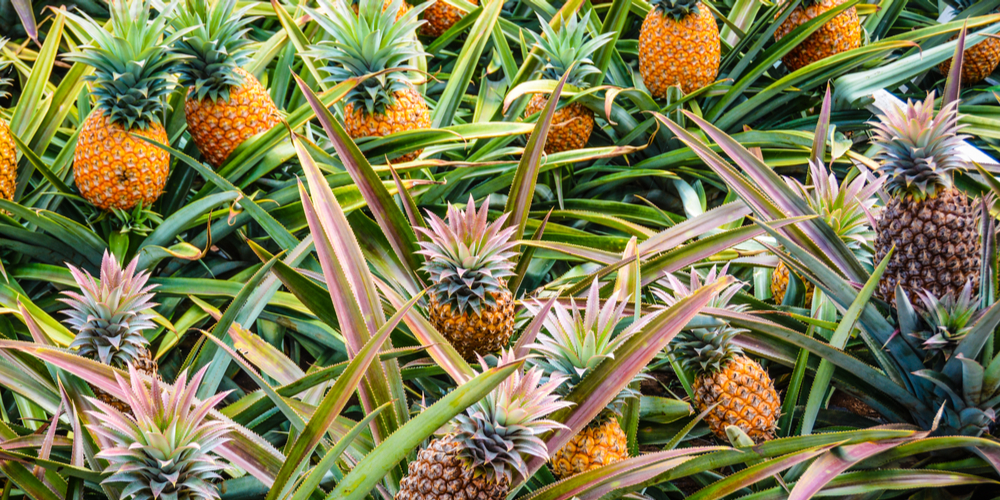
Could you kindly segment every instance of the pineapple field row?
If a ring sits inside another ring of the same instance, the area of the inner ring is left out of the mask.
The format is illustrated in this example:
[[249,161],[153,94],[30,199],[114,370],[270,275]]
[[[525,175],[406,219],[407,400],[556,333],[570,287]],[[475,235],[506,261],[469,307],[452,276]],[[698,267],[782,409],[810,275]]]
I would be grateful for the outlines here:
[[95,0],[0,0],[0,500],[609,500],[1000,499],[1000,284],[1000,77],[1000,0]]

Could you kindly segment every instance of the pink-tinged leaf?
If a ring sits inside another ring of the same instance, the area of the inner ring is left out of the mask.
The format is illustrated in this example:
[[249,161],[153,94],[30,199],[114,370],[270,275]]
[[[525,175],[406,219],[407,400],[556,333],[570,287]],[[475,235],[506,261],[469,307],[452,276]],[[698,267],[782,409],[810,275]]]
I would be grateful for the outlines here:
[[788,500],[806,500],[812,497],[820,491],[832,480],[840,474],[861,461],[876,454],[881,453],[912,440],[917,440],[927,436],[926,432],[914,432],[913,437],[880,441],[837,447],[826,452],[814,461],[796,483],[789,495]]
[[38,44],[38,36],[37,27],[32,6],[32,2],[29,0],[12,0],[12,3],[17,14],[21,21],[27,35]]
[[805,462],[828,451],[837,445],[829,445],[792,453],[776,459],[768,461],[733,474],[702,489],[690,496],[685,500],[712,500],[722,498],[759,482],[795,465]]
[[[470,366],[445,337],[418,311],[414,309],[410,309],[403,315],[403,319],[420,344],[424,346],[435,362],[458,384],[462,384],[475,377],[475,373]],[[376,280],[377,284],[388,302],[395,308],[403,307],[404,300],[392,287],[380,280]]]
[[548,241],[522,240],[520,244],[526,246],[558,252],[570,256],[601,264],[609,265],[620,261],[621,259],[619,255],[613,252],[609,252],[586,247],[585,246],[559,242]]
[[751,210],[743,201],[734,201],[707,211],[693,218],[686,220],[660,232],[639,244],[640,255],[648,255],[670,250],[687,241],[700,236],[711,230],[740,219],[751,214]]
[[[67,411],[67,416],[71,424],[73,435],[78,437],[71,441],[70,465],[81,467],[85,466],[85,460],[83,431],[78,416],[77,410],[74,405],[72,400],[67,393],[61,379],[57,381],[58,383],[61,400]],[[6,449],[13,449],[13,443],[5,442],[0,447]]]
[[957,40],[955,50],[955,54],[951,62],[951,66],[948,72],[945,89],[942,95],[942,107],[959,100],[961,89],[961,78],[962,68],[964,64],[964,54],[967,32],[967,23],[964,23]]
[[28,311],[23,303],[18,298],[17,305],[21,313],[21,316],[35,342],[42,345],[55,346],[55,343],[46,335],[44,331],[35,320],[32,314]]
[[[516,294],[527,273],[535,251],[535,247],[529,246],[523,250],[514,270],[514,276],[510,279],[509,286]],[[551,208],[542,220],[531,237],[531,241],[541,241],[550,217],[554,209]]]
[[[55,433],[58,428],[59,418],[62,413],[64,405],[61,403],[55,412],[47,430],[38,455],[40,459],[48,460],[50,456],[56,435]],[[45,476],[45,470],[40,466],[36,465],[34,472],[35,476],[46,484],[53,486],[47,480]]]
[[[828,83],[821,109],[818,119],[810,158],[813,163],[825,164],[825,149],[827,140],[830,121],[831,107],[831,96],[830,85]],[[820,182],[814,179],[813,182]]]
[[544,324],[545,318],[559,297],[552,297],[543,304],[537,312],[534,312],[532,321],[527,325],[515,344],[514,349],[514,357],[521,358],[528,356],[530,350],[528,346],[533,343]]
[[[616,349],[613,358],[606,360],[595,368],[564,400],[572,402],[574,406],[556,411],[549,417],[553,420],[563,423],[566,427],[554,431],[545,439],[550,457],[559,450],[596,417],[632,380],[717,294],[732,282],[733,277],[727,276],[715,282],[707,284],[660,313],[650,320]],[[529,462],[529,474],[534,474],[546,461],[536,457]]]

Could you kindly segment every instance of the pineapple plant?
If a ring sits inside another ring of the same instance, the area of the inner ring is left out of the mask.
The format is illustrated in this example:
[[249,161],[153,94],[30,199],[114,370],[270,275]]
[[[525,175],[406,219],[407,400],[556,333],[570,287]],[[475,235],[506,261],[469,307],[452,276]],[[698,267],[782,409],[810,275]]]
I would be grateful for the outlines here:
[[[17,172],[17,153],[12,133],[6,121],[0,116],[0,198],[7,200],[13,200],[15,192]],[[7,96],[4,88],[10,84],[10,79],[0,78],[0,98]],[[10,61],[0,61],[0,73],[4,72],[11,63]],[[7,40],[0,37],[0,50],[4,47]]]
[[249,63],[253,51],[249,48],[250,42],[244,37],[253,18],[243,16],[251,5],[238,9],[236,0],[184,0],[171,19],[171,25],[176,32],[187,32],[175,42],[175,52],[187,56],[178,70],[180,85],[188,89],[185,105],[185,113],[189,133],[208,163],[217,168],[246,139],[268,130],[280,122],[279,113],[267,91],[255,77],[242,67]]
[[491,224],[488,220],[489,196],[477,210],[471,195],[464,211],[449,203],[445,220],[432,213],[428,213],[428,228],[415,227],[424,238],[418,252],[426,258],[422,269],[428,273],[431,283],[428,289],[430,321],[452,344],[462,357],[470,359],[496,351],[506,346],[514,330],[514,296],[507,287],[505,278],[513,275],[512,249],[516,243],[513,239],[515,227],[502,228],[509,214],[504,214]]
[[719,72],[721,48],[719,30],[713,14],[700,0],[652,0],[652,7],[642,23],[639,39],[639,67],[643,82],[654,97],[665,98],[669,87],[678,85],[686,95],[714,82]]
[[949,359],[958,345],[970,332],[979,315],[978,309],[979,301],[973,294],[972,282],[968,282],[957,295],[951,292],[940,298],[925,290],[921,290],[918,294],[920,302],[917,311],[926,327],[911,335],[920,341],[920,345],[928,355],[925,363],[934,358],[945,360]]
[[[784,56],[781,60],[790,71],[795,71],[815,62],[842,52],[860,47],[862,34],[856,7],[851,7],[827,22]],[[843,3],[846,0],[804,0],[802,4],[795,8],[777,30],[774,35],[776,41],[791,33],[794,29]]]
[[[77,333],[70,345],[79,355],[119,369],[131,366],[153,378],[157,378],[158,366],[150,352],[147,339],[143,335],[143,331],[154,327],[153,316],[147,311],[154,306],[152,289],[157,285],[148,285],[149,272],[135,272],[139,259],[135,259],[124,269],[114,256],[107,252],[103,255],[99,282],[88,272],[70,265],[69,269],[81,292],[63,291],[64,297],[59,300],[70,307],[64,311],[70,328]],[[129,412],[129,406],[97,387],[91,385],[98,399],[124,413]]]
[[[982,81],[994,71],[1000,63],[1000,38],[993,36],[986,36],[984,40],[971,47],[966,47],[963,52],[963,59],[961,77],[961,84],[971,85]],[[945,4],[952,7],[958,14],[978,2],[970,0],[946,0]],[[952,61],[950,57],[939,65],[939,72],[947,75],[951,67]],[[953,41],[956,37],[951,37]]]
[[162,193],[169,173],[169,156],[167,152],[133,135],[149,138],[163,144],[168,143],[167,133],[162,123],[167,98],[175,86],[173,74],[181,57],[168,48],[179,35],[164,38],[163,33],[173,3],[155,20],[151,19],[149,0],[115,0],[110,4],[112,34],[87,15],[66,14],[93,37],[93,43],[67,55],[68,60],[94,66],[95,72],[88,79],[93,85],[92,95],[96,98],[96,106],[80,127],[73,165],[75,183],[82,196],[101,210],[121,209],[128,210],[140,203],[150,206]]
[[[427,0],[429,5],[424,13],[423,17],[426,22],[421,28],[420,33],[425,36],[435,38],[440,36],[465,16],[467,12],[450,4],[443,0]],[[469,0],[469,3],[475,5],[479,4],[478,0]]]
[[[574,14],[557,33],[547,23],[539,19],[545,37],[531,31],[528,32],[540,50],[540,54],[535,54],[543,65],[541,77],[552,80],[560,80],[568,69],[570,73],[567,84],[583,89],[589,87],[586,77],[599,72],[590,58],[595,51],[610,41],[614,33],[606,33],[592,39],[587,35],[587,27],[590,16],[589,10],[580,20]],[[577,101],[565,105],[557,109],[552,118],[552,122],[543,151],[548,154],[583,148],[587,144],[595,124],[594,113],[584,106],[582,102]],[[542,110],[548,101],[548,95],[539,93],[533,95],[526,106],[525,117],[535,114]]]
[[[620,300],[619,292],[614,292],[602,307],[599,295],[599,282],[595,279],[589,291],[584,308],[580,310],[573,299],[569,308],[556,301],[544,321],[544,328],[531,348],[536,357],[528,361],[539,368],[548,376],[567,380],[557,391],[563,395],[568,394],[604,360],[613,357],[615,350],[643,323],[642,319],[616,336],[616,328],[629,316],[623,313],[628,300]],[[628,458],[627,437],[618,420],[628,398],[639,398],[638,392],[626,386],[592,422],[553,455],[551,462],[554,475],[560,479],[608,465]],[[528,306],[532,313],[538,313],[534,306]]]
[[208,367],[203,368],[188,382],[186,370],[181,373],[173,387],[164,386],[155,377],[148,388],[133,365],[129,365],[129,382],[116,373],[117,384],[124,393],[124,400],[135,415],[124,415],[117,409],[99,400],[91,400],[97,409],[88,412],[95,419],[88,429],[111,444],[95,455],[110,462],[105,472],[111,473],[101,483],[109,485],[122,485],[121,498],[140,500],[154,499],[209,500],[221,498],[216,481],[222,478],[218,473],[225,463],[214,453],[217,448],[228,442],[232,426],[224,421],[207,418],[208,414],[229,392],[222,392],[200,402],[195,399],[197,390]]
[[[312,46],[313,54],[317,59],[330,62],[325,68],[331,81],[341,82],[351,78],[362,79],[346,96],[344,110],[346,131],[353,139],[384,136],[404,131],[430,128],[430,112],[425,100],[407,78],[406,71],[414,69],[407,60],[422,54],[415,39],[415,32],[420,24],[416,17],[427,7],[426,3],[411,9],[396,22],[396,16],[402,5],[402,0],[394,0],[385,10],[381,0],[361,0],[358,15],[345,2],[321,3],[322,13],[308,9],[313,18],[329,34],[329,39]],[[415,160],[423,150],[417,150],[399,157],[397,161],[403,162]]]
[[[465,498],[481,500],[501,500],[506,499],[514,471],[523,477],[527,476],[526,455],[547,458],[546,446],[539,436],[544,433],[565,426],[542,417],[569,405],[554,393],[564,379],[552,376],[542,384],[543,372],[536,367],[524,373],[514,372],[479,403],[466,409],[466,413],[458,415],[446,428],[443,436],[433,440],[417,453],[417,458],[408,464],[408,474],[401,482],[394,500],[440,500],[456,498]],[[499,356],[499,364],[503,365],[516,361],[512,349]],[[486,369],[487,363],[480,357],[480,364]]]
[[[821,219],[825,221],[863,264],[872,265],[872,255],[869,249],[874,246],[875,232],[869,220],[869,214],[876,211],[875,205],[878,200],[876,193],[885,179],[869,182],[868,175],[855,170],[838,183],[836,175],[828,170],[823,163],[811,160],[809,164],[810,177],[814,183],[808,188],[793,178],[786,178],[786,182],[810,207]],[[788,287],[789,277],[789,269],[783,262],[779,262],[773,273],[770,288],[776,304],[782,304]],[[806,304],[811,303],[814,287],[812,283],[802,280],[805,285]]]
[[[772,439],[776,430],[781,403],[770,376],[759,363],[743,354],[741,349],[732,343],[733,337],[745,331],[727,324],[712,328],[690,328],[679,333],[671,343],[670,352],[685,370],[693,374],[692,401],[700,412],[708,411],[705,421],[714,434],[722,439],[727,439],[726,429],[729,425],[738,427],[757,443]],[[689,288],[672,275],[667,275],[666,284],[673,293],[654,288],[654,295],[670,305],[701,287],[701,279],[693,268]],[[729,303],[744,284],[735,280],[708,305],[714,308],[741,311],[746,307]],[[727,273],[727,267],[720,270],[712,269],[704,280],[712,283]]]
[[905,105],[879,117],[879,122],[874,124],[874,141],[880,149],[876,157],[881,163],[878,171],[886,177],[885,186],[890,198],[879,219],[875,247],[877,260],[881,261],[894,245],[895,249],[879,284],[879,296],[890,302],[895,301],[896,286],[900,285],[911,302],[916,302],[916,294],[923,289],[938,297],[950,294],[958,296],[966,283],[972,282],[976,293],[980,276],[981,244],[976,226],[977,214],[966,195],[954,186],[953,173],[962,167],[962,161],[956,151],[965,137],[959,133],[957,101],[948,104],[935,114],[933,92],[923,101],[909,101]]

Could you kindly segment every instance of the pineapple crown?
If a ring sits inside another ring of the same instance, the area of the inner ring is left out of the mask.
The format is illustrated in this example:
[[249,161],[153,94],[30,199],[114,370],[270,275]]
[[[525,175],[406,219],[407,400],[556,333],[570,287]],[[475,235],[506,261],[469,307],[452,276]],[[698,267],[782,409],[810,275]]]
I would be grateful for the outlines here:
[[676,21],[680,21],[690,15],[699,15],[701,0],[652,0],[651,4],[654,10],[660,12],[664,15],[673,17]]
[[511,240],[517,227],[502,228],[509,214],[503,214],[493,223],[488,223],[489,196],[483,203],[478,212],[471,194],[464,212],[449,203],[445,221],[428,211],[428,228],[414,228],[427,239],[419,242],[421,249],[417,253],[424,255],[426,260],[422,269],[429,274],[432,283],[428,291],[436,301],[443,305],[447,304],[458,314],[463,314],[468,310],[479,316],[484,305],[491,307],[496,305],[496,295],[505,290],[504,278],[513,275],[514,263],[510,260],[516,253],[509,250],[517,243]]
[[176,1],[168,5],[161,16],[151,20],[150,0],[111,0],[110,5],[112,33],[84,13],[82,18],[71,13],[66,14],[92,37],[92,43],[66,56],[68,60],[94,66],[95,72],[86,79],[94,83],[93,95],[97,98],[97,106],[105,110],[111,122],[130,130],[144,130],[155,124],[160,125],[167,98],[176,85],[172,75],[183,56],[167,48],[187,32],[179,31],[164,39],[163,34],[169,16],[176,5]]
[[230,90],[243,84],[243,77],[235,70],[249,63],[252,50],[247,47],[252,43],[244,37],[249,30],[248,24],[256,18],[243,17],[253,5],[249,5],[237,10],[237,0],[191,0],[184,0],[169,21],[174,31],[190,30],[187,34],[177,39],[173,47],[177,53],[189,56],[178,69],[178,80],[181,85],[192,89],[194,96],[200,100],[207,97],[214,101],[229,100]]
[[[589,373],[606,359],[614,357],[615,350],[647,321],[640,320],[615,337],[615,329],[625,317],[624,309],[628,302],[627,298],[619,302],[619,291],[614,292],[602,307],[600,303],[598,279],[590,287],[583,312],[578,308],[575,300],[571,298],[571,308],[567,307],[558,302],[554,303],[543,324],[545,331],[539,334],[535,343],[530,346],[531,350],[539,356],[528,361],[540,369],[550,378],[555,377],[568,379],[568,384],[560,386],[559,391],[562,395],[569,394]],[[626,399],[639,397],[638,392],[626,386],[603,412],[607,416],[614,414],[619,415]],[[532,314],[538,314],[540,304],[525,304]],[[641,375],[635,380],[641,380]]]
[[225,391],[199,403],[195,398],[197,389],[208,367],[202,368],[188,384],[186,370],[180,374],[174,387],[163,387],[157,377],[152,378],[152,388],[148,390],[134,366],[129,365],[130,382],[115,373],[117,381],[124,395],[122,399],[135,415],[126,416],[107,404],[93,398],[89,400],[98,410],[88,412],[96,422],[88,426],[95,434],[110,441],[112,447],[103,449],[96,457],[110,461],[106,472],[112,472],[102,483],[123,483],[121,498],[137,500],[157,499],[202,500],[219,499],[219,492],[213,481],[220,478],[217,472],[223,465],[214,450],[228,441],[231,425],[224,421],[206,418],[213,407],[229,394]]
[[[458,415],[452,423],[449,430],[461,447],[460,457],[467,466],[473,469],[475,475],[485,475],[489,480],[509,482],[515,469],[523,478],[528,475],[524,455],[548,459],[548,450],[540,435],[549,431],[566,427],[562,424],[542,417],[571,404],[561,400],[555,392],[558,386],[565,380],[561,377],[550,377],[542,384],[543,371],[535,367],[523,374],[518,370],[501,383],[480,402],[467,408],[465,414]],[[498,364],[502,366],[517,361],[512,348],[501,353]],[[480,365],[486,370],[486,361],[479,357]]]
[[[7,86],[11,84],[11,80],[7,78],[0,78],[0,98],[5,98],[10,94],[2,90]],[[0,60],[0,73],[6,70],[6,68],[13,63],[10,61],[4,60]],[[9,40],[6,38],[0,37],[0,50],[4,47]]]
[[77,348],[80,355],[119,368],[135,362],[139,355],[147,349],[148,342],[142,334],[143,330],[154,327],[153,315],[143,312],[154,306],[152,291],[157,285],[147,285],[149,272],[136,273],[138,259],[134,259],[124,270],[111,253],[105,252],[102,262],[99,283],[87,272],[70,265],[68,267],[80,289],[80,293],[65,291],[59,300],[70,307],[65,312],[69,324],[77,333],[69,348]]
[[581,88],[588,86],[585,77],[600,72],[591,59],[592,53],[610,41],[615,33],[605,33],[593,38],[589,36],[587,29],[591,11],[589,11],[579,20],[575,14],[571,15],[559,31],[555,32],[547,22],[539,16],[544,37],[528,30],[540,52],[533,55],[544,65],[540,73],[544,78],[558,80],[572,67],[571,73],[567,82]]
[[680,332],[671,343],[671,351],[685,368],[696,373],[714,373],[721,369],[735,356],[742,353],[741,349],[729,341],[738,334],[747,332],[747,330],[735,328],[728,325],[724,325],[710,329],[693,329]]
[[883,162],[879,170],[887,178],[886,189],[890,194],[898,196],[911,195],[919,201],[951,188],[953,184],[952,172],[963,167],[960,157],[956,153],[966,136],[957,134],[961,127],[958,123],[958,100],[945,105],[936,115],[934,111],[934,91],[923,101],[908,101],[906,105],[879,117],[879,122],[874,124],[874,139],[881,149],[875,158]]
[[[695,291],[703,287],[703,283],[713,283],[728,275],[728,263],[721,270],[714,265],[708,272],[703,280],[693,266],[690,271],[690,286],[686,285],[672,274],[667,274],[660,284],[665,286],[671,291],[653,288],[653,295],[670,307],[682,299],[689,296]],[[706,307],[729,310],[739,312],[747,309],[746,305],[729,304],[733,298],[746,284],[741,281],[734,279],[731,283],[709,302]]]
[[914,334],[923,340],[923,348],[934,354],[943,354],[948,358],[963,338],[971,331],[972,327],[979,315],[979,299],[973,295],[972,281],[966,283],[961,292],[957,294],[947,293],[943,298],[939,299],[925,289],[918,292],[922,307],[918,308],[918,312],[927,327],[926,331]]
[[415,39],[416,30],[424,22],[418,20],[419,14],[433,2],[426,2],[411,9],[396,20],[396,16],[404,0],[395,0],[383,11],[383,0],[361,0],[358,14],[354,12],[348,1],[319,1],[320,11],[304,8],[317,23],[330,35],[330,39],[312,46],[310,56],[330,63],[323,69],[330,75],[326,81],[339,83],[352,78],[363,79],[345,97],[345,102],[363,110],[368,114],[384,114],[386,108],[394,105],[396,93],[412,88],[404,72],[415,69],[407,60],[424,54]]
[[876,194],[886,179],[881,177],[872,181],[866,171],[855,170],[857,175],[847,175],[839,184],[835,174],[827,169],[823,162],[809,161],[810,176],[814,185],[806,187],[793,178],[786,178],[786,183],[802,197],[819,217],[825,221],[860,260],[871,261],[871,254],[866,248],[871,247],[876,235],[872,213],[878,200]]

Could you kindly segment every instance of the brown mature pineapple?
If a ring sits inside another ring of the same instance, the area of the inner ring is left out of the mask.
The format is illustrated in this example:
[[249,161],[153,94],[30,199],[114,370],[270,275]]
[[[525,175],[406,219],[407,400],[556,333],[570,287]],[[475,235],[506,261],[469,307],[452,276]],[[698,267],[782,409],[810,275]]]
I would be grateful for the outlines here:
[[978,291],[981,258],[980,241],[976,223],[977,215],[965,194],[954,188],[952,172],[963,167],[956,151],[964,139],[959,133],[957,100],[945,106],[935,116],[933,92],[922,102],[908,102],[906,106],[879,117],[879,123],[875,124],[874,140],[881,149],[876,158],[882,162],[879,172],[888,177],[886,188],[891,197],[877,226],[876,261],[881,261],[895,244],[895,250],[879,285],[879,294],[887,301],[894,302],[897,285],[903,288],[912,303],[917,303],[917,293],[926,290],[939,297],[949,293],[958,297],[967,281]]
[[[861,41],[861,29],[855,6],[851,7],[822,26],[784,56],[782,60],[790,71],[795,71],[812,63],[845,51],[860,47]],[[801,25],[839,5],[847,0],[805,0],[802,4],[795,8],[775,33],[775,41],[779,40]]]
[[642,23],[639,40],[639,68],[644,83],[654,97],[665,98],[669,87],[679,85],[686,95],[714,82],[718,75],[721,55],[719,30],[712,12],[697,0],[653,0],[651,9]]
[[[382,113],[368,113],[364,108],[356,107],[354,103],[348,103],[345,107],[345,128],[349,135],[355,139],[367,137],[380,137],[403,131],[426,129],[430,128],[431,124],[429,109],[422,95],[413,88],[409,87],[395,92],[393,104],[386,106]],[[403,162],[412,161],[418,157],[422,150],[417,150],[401,156],[396,161]]]
[[629,458],[627,443],[627,437],[616,418],[608,417],[593,421],[552,456],[551,463],[554,475],[559,478],[563,478],[602,467]]
[[513,262],[509,259],[515,254],[509,250],[516,244],[512,239],[516,227],[502,228],[509,214],[504,214],[493,223],[488,222],[489,197],[481,206],[478,213],[471,195],[464,211],[449,204],[445,221],[432,213],[428,213],[428,228],[415,228],[424,238],[419,253],[425,256],[426,261],[422,269],[429,274],[431,283],[428,289],[429,303],[429,315],[431,322],[452,344],[463,357],[470,359],[493,352],[507,344],[514,330],[514,296],[506,286],[505,278],[512,275]]
[[[963,51],[963,59],[961,75],[961,83],[970,85],[980,82],[990,75],[1000,63],[1000,39],[990,36],[974,46],[967,48]],[[939,70],[947,75],[953,61],[949,58],[939,65]]]
[[[527,477],[526,457],[547,458],[545,444],[538,435],[564,426],[556,422],[542,418],[552,412],[569,405],[552,392],[565,380],[559,377],[550,378],[544,384],[540,384],[543,374],[541,370],[534,368],[524,373],[517,369],[480,402],[468,408],[451,422],[444,437],[433,440],[408,466],[408,474],[401,482],[394,500],[504,500],[508,494],[513,472],[517,472],[523,477]],[[500,367],[516,361],[512,350],[501,354],[499,361]],[[480,363],[486,371],[487,363],[480,358]]]
[[[426,23],[420,30],[421,35],[436,38],[440,36],[465,16],[467,12],[442,0],[428,0],[427,3],[430,4],[424,13],[423,17]],[[468,0],[472,5],[479,5],[478,0]]]

